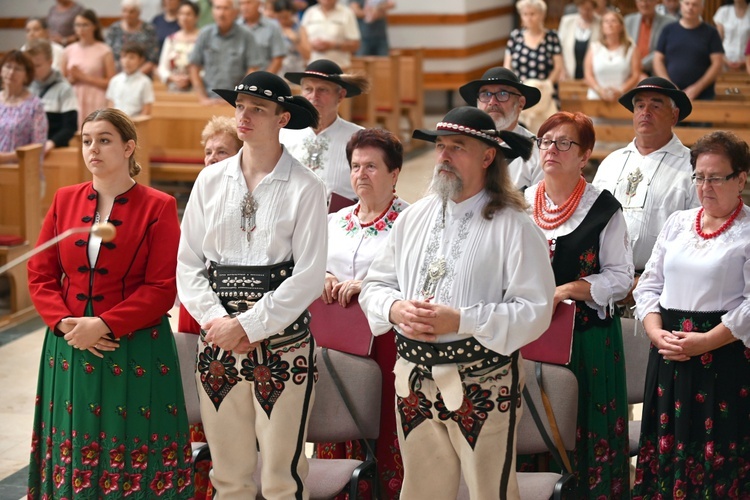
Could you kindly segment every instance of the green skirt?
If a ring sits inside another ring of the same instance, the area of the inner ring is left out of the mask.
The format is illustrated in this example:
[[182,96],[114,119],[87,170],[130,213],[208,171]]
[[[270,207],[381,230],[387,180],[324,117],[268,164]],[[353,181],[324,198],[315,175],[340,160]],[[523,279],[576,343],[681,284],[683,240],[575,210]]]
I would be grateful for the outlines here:
[[192,498],[191,455],[188,425],[178,360],[169,322],[164,316],[160,325],[136,331],[121,338],[119,348],[100,359],[89,352],[71,348],[63,338],[55,336],[48,328],[43,346],[37,392],[30,464],[28,498],[70,498],[80,499],[113,498],[144,499],[158,498],[181,499]]

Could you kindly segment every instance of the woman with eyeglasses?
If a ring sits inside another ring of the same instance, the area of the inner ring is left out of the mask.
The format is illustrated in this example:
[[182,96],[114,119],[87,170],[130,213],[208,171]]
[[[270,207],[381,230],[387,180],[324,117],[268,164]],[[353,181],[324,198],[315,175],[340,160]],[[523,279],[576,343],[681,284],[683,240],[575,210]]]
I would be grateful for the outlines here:
[[585,181],[582,171],[588,161],[595,143],[595,132],[591,120],[582,113],[557,112],[540,126],[537,140],[544,179],[526,190],[525,196],[534,220],[548,240],[551,262],[557,285],[554,298],[555,308],[563,300],[575,301],[576,309],[571,362],[569,367],[578,377],[579,393],[576,449],[570,461],[578,479],[574,498],[629,498],[629,467],[626,381],[620,320],[616,315],[615,302],[625,297],[632,286],[634,270],[625,221],[619,202],[607,191],[601,191]]
[[750,147],[733,133],[718,131],[705,136],[694,145],[691,152],[694,182],[702,207],[673,213],[664,226],[634,293],[637,317],[641,319],[652,344],[646,374],[645,397],[635,487],[633,498],[750,498],[750,210],[741,197],[750,169]]

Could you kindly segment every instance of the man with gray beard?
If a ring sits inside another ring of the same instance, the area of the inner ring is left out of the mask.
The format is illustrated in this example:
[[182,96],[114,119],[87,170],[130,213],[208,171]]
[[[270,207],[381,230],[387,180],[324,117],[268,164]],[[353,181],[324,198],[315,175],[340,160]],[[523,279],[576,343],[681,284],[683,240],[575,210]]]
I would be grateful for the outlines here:
[[471,498],[519,498],[515,462],[515,434],[520,412],[520,395],[524,380],[518,350],[541,335],[550,323],[555,286],[545,238],[524,211],[526,203],[509,179],[506,160],[531,154],[531,140],[508,131],[497,131],[489,114],[469,106],[452,109],[434,130],[414,130],[413,138],[435,143],[437,163],[429,195],[413,204],[396,219],[386,244],[372,264],[363,283],[360,302],[375,336],[395,328],[398,356],[394,368],[397,399],[397,426],[405,473],[401,497],[411,499],[456,498],[461,474],[465,478]]
[[[532,107],[540,101],[541,94],[538,88],[524,85],[512,71],[503,67],[494,67],[487,70],[480,80],[474,80],[462,86],[459,91],[466,103],[477,107],[491,116],[497,130],[511,131],[529,138],[534,137],[533,133],[518,123],[521,111]],[[543,172],[539,164],[539,151],[534,143],[530,158],[525,160],[519,157],[509,162],[508,168],[511,180],[516,187],[522,191],[526,188],[535,184],[543,178]]]

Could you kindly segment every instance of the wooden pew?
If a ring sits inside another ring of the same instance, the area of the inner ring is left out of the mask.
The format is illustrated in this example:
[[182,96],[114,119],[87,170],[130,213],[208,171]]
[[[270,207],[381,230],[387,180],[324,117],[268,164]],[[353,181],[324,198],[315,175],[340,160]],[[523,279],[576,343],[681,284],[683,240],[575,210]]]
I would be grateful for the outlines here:
[[585,100],[588,92],[588,86],[583,79],[574,80],[565,80],[558,83],[558,95],[561,100],[576,99]]
[[[375,111],[375,100],[371,94],[374,90],[371,88],[370,92],[352,98],[349,111],[349,116],[345,117],[343,113],[339,114],[345,119],[350,120],[366,128],[370,128],[376,126]],[[371,57],[352,57],[352,63],[350,71],[357,74],[365,75],[374,87],[373,76],[373,61]]]
[[51,205],[55,192],[61,187],[84,182],[92,178],[84,163],[81,150],[80,133],[76,133],[70,142],[68,147],[52,149],[45,157],[43,163],[43,168],[46,184],[45,192],[41,202],[41,217],[45,216]]
[[150,179],[156,181],[194,181],[203,166],[204,153],[200,141],[202,131],[208,121],[215,115],[234,117],[234,108],[227,104],[208,106],[193,102],[155,102],[151,117],[149,138],[150,142]]
[[[33,144],[16,149],[19,160],[17,164],[0,164],[0,231],[6,244],[0,245],[0,265],[7,263],[33,248],[39,235],[41,226],[40,209],[40,163],[43,145]],[[16,266],[3,275],[8,278],[10,290],[10,313],[0,317],[0,329],[17,324],[35,315],[35,310],[29,295],[27,269],[25,263]],[[18,241],[11,241],[15,236]]]
[[[717,129],[731,131],[750,143],[750,122],[747,118],[750,114],[750,103],[746,104],[724,101],[694,101],[692,114],[675,127],[675,133],[688,148],[703,136]],[[563,99],[561,103],[561,109],[567,111],[580,111],[592,118],[595,124],[597,143],[591,159],[600,160],[616,149],[623,147],[633,139],[632,113],[616,102],[609,102],[597,100]],[[694,123],[698,126],[684,127],[684,123]]]
[[400,115],[407,118],[408,127],[406,136],[410,140],[412,130],[424,127],[424,88],[423,55],[423,49],[403,50],[393,51],[398,58],[399,74]]
[[195,103],[199,102],[198,97],[194,92],[173,92],[165,89],[161,90],[154,89],[154,96],[155,102],[172,102]]

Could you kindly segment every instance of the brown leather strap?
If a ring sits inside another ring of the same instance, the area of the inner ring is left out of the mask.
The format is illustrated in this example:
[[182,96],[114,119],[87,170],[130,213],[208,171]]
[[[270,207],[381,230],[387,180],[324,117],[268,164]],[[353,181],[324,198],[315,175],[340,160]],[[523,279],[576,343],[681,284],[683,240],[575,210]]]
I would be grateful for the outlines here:
[[554,442],[565,468],[568,473],[573,473],[573,470],[555,418],[551,403],[544,389],[542,375],[542,366],[540,362],[535,362],[535,368],[536,376],[543,404],[550,426],[550,428]]

